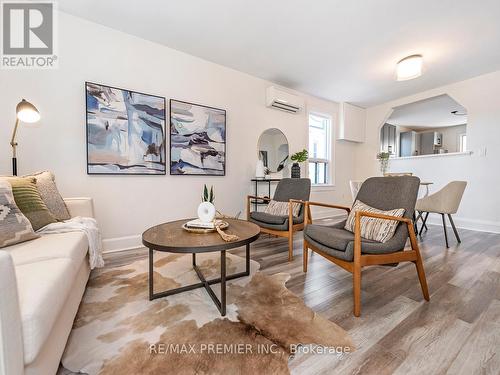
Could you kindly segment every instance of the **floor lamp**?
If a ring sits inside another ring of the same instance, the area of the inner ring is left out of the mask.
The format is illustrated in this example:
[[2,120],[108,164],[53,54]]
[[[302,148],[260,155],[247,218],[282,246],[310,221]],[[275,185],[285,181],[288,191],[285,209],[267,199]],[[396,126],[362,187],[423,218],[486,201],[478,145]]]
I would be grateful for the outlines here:
[[16,135],[18,127],[20,121],[27,123],[34,123],[40,120],[40,114],[35,106],[24,99],[16,105],[16,120],[12,135],[10,144],[12,147],[12,172],[14,176],[17,176],[17,164],[16,149],[18,145],[16,141]]

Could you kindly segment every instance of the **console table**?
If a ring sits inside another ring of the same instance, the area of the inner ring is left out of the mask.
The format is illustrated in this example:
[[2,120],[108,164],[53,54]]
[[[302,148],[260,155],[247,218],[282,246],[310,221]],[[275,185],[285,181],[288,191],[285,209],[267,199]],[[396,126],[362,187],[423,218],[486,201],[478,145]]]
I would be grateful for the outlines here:
[[[254,178],[250,181],[254,183],[255,190],[254,195],[259,197],[258,190],[259,183],[267,183],[268,193],[267,197],[271,198],[271,183],[274,182],[278,182],[282,180],[279,178],[271,178],[267,179],[261,178]],[[269,203],[264,201],[256,200],[252,200],[251,203],[254,204],[254,210],[257,211],[258,205],[266,205]]]

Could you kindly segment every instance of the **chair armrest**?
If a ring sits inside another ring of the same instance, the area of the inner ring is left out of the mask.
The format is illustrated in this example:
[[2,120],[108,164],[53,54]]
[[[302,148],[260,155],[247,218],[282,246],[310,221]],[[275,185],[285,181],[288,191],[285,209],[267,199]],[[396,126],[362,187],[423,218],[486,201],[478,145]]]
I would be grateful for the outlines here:
[[267,201],[271,201],[271,198],[265,197],[261,197],[250,195],[248,195],[247,198],[246,202],[247,220],[251,219],[250,218],[251,208],[250,202],[251,204],[251,199],[258,200]]
[[23,348],[22,327],[19,304],[17,283],[14,265],[11,257],[8,252],[0,250],[0,374],[9,374],[20,375],[24,373],[24,357]]
[[355,237],[354,246],[354,259],[355,263],[359,263],[361,255],[361,217],[368,217],[377,218],[402,222],[407,224],[409,235],[412,239],[416,241],[414,231],[412,220],[402,217],[398,217],[376,213],[369,212],[365,211],[356,211],[355,216],[355,222],[354,233]]
[[307,201],[305,207],[305,214],[306,212],[305,223],[306,225],[312,223],[312,215],[310,210],[310,206],[317,206],[335,209],[341,209],[347,211],[347,213],[350,213],[351,209],[350,207],[338,205],[323,203],[319,202]]
[[310,206],[317,206],[336,209],[341,209],[346,210],[349,214],[351,210],[351,208],[350,207],[338,205],[324,203],[318,202],[312,202],[310,201],[306,203]]
[[76,198],[64,198],[64,201],[72,218],[77,216],[94,218],[94,211],[93,202],[92,198],[84,197],[80,197]]

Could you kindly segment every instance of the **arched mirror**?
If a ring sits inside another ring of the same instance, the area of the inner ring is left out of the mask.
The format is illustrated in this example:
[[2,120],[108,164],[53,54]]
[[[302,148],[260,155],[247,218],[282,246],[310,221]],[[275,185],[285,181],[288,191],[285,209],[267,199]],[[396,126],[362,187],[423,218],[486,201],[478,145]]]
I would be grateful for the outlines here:
[[258,158],[263,161],[264,166],[272,173],[280,172],[283,169],[287,162],[289,157],[289,147],[287,139],[281,130],[275,128],[271,128],[264,131],[261,135],[258,142]]

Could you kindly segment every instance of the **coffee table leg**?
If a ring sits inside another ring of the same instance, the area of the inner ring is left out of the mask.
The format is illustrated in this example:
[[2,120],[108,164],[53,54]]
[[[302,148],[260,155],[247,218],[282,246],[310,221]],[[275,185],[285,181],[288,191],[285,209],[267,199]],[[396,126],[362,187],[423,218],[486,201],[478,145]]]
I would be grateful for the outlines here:
[[246,247],[246,274],[247,276],[250,275],[250,244],[247,244]]
[[224,250],[222,251],[221,252],[221,287],[220,285],[221,291],[221,307],[220,311],[222,316],[226,316],[226,251]]
[[153,250],[151,249],[149,249],[149,281],[149,299],[150,301],[153,300],[153,256]]
[[[154,293],[153,282],[153,249],[149,249],[149,299],[151,300],[172,295],[183,292],[203,287],[205,288],[209,295],[216,305],[222,316],[226,316],[226,281],[249,275],[250,273],[250,245],[246,245],[246,262],[245,271],[229,275],[226,274],[226,250],[221,250],[221,273],[220,278],[206,280],[196,263],[196,254],[192,252],[192,260],[193,268],[197,274],[198,277],[201,282],[169,290]],[[221,297],[219,301],[216,295],[210,287],[211,284],[215,284],[220,282],[221,292]]]

